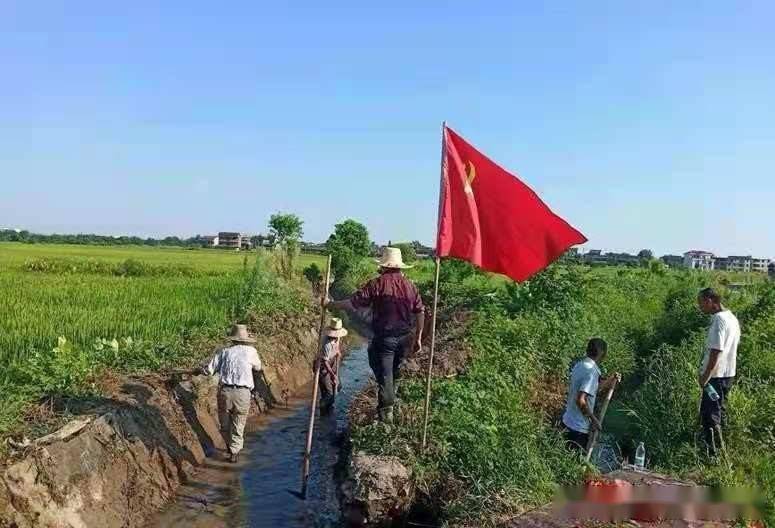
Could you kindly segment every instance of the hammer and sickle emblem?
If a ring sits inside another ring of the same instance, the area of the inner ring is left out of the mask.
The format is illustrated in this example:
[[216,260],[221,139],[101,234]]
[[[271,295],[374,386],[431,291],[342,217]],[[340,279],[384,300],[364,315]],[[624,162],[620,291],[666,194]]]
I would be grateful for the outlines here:
[[475,165],[471,162],[467,160],[465,167],[466,176],[465,189],[466,194],[473,194],[473,191],[471,185],[476,177],[476,170]]

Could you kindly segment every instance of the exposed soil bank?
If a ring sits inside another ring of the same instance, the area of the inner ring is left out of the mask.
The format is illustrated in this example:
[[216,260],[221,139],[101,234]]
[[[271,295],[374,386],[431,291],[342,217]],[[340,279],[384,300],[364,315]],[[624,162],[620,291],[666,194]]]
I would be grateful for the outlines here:
[[[149,375],[124,379],[113,394],[90,403],[87,411],[79,411],[80,416],[55,433],[38,440],[0,467],[0,527],[33,528],[129,528],[143,526],[151,515],[173,497],[181,484],[191,481],[200,468],[209,463],[205,458],[224,447],[218,429],[215,378]],[[257,347],[265,365],[265,375],[258,380],[258,394],[254,414],[280,403],[310,379],[312,357],[316,348],[317,332],[314,312],[286,323],[272,335],[263,335]]]

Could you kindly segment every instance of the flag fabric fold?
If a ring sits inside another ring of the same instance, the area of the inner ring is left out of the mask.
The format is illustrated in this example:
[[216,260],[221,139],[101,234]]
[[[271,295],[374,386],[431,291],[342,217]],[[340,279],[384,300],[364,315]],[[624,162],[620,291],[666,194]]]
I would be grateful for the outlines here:
[[445,125],[444,130],[438,230],[436,249],[438,257],[450,256],[465,260],[485,270],[503,274],[517,281],[526,280],[549,265],[572,246],[586,242],[586,237],[549,209],[536,193],[514,175],[506,171],[476,149],[455,132]]

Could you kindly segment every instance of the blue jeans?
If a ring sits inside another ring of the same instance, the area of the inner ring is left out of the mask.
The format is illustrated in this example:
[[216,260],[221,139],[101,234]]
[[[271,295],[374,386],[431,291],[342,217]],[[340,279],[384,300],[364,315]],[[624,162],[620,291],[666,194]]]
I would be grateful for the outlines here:
[[404,357],[408,339],[408,335],[400,336],[375,336],[370,343],[368,351],[369,364],[375,376],[378,386],[378,409],[385,410],[391,409],[395,401],[395,383],[399,376],[399,366]]

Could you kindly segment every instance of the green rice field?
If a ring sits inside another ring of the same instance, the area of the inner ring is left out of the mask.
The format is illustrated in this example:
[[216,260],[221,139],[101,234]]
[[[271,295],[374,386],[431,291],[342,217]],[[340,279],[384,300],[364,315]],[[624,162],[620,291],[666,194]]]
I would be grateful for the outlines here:
[[[255,253],[164,248],[37,245],[2,243],[0,249],[0,360],[21,358],[32,349],[53,348],[61,335],[78,345],[90,345],[97,338],[109,339],[126,337],[161,341],[171,337],[226,324],[241,288],[245,265],[253,266]],[[138,276],[114,276],[110,266],[117,266],[128,260],[137,263]],[[320,257],[302,255],[300,266]],[[186,273],[167,274],[168,269]]]
[[[272,269],[271,256],[266,254],[199,249],[88,246],[0,243],[0,359],[6,368],[0,375],[0,434],[18,421],[20,409],[29,401],[44,394],[72,394],[82,390],[99,369],[110,368],[120,372],[135,372],[185,364],[202,351],[192,351],[192,343],[216,339],[224,333],[231,322],[245,317],[249,311],[289,313],[300,305],[300,290],[279,281]],[[322,264],[322,257],[302,254],[297,265],[301,268],[314,261]]]
[[[0,271],[20,267],[28,260],[52,258],[92,259],[116,263],[129,259],[136,259],[150,264],[167,265],[183,265],[195,267],[202,270],[223,272],[236,271],[242,268],[246,252],[205,249],[189,249],[169,247],[127,246],[97,246],[54,244],[27,244],[11,242],[0,242]],[[299,266],[305,266],[312,262],[322,263],[324,258],[314,255],[301,254]]]

